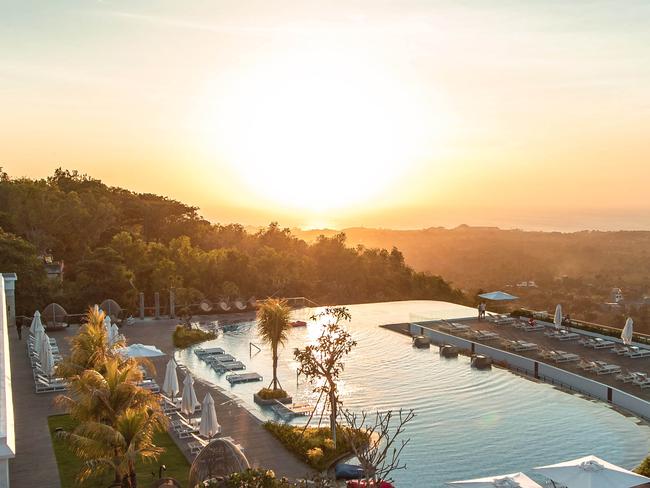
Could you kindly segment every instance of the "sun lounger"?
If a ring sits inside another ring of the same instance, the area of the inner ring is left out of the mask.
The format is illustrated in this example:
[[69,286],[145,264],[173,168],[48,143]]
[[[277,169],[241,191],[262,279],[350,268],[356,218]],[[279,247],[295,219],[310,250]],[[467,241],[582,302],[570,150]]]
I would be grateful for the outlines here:
[[511,341],[506,347],[514,351],[522,352],[525,351],[530,351],[538,349],[538,344],[520,340],[518,341]]
[[617,365],[610,364],[606,364],[606,365],[600,367],[594,370],[599,375],[611,374],[616,373],[620,373],[621,371],[621,367]]
[[488,331],[484,330],[478,330],[473,332],[473,334],[476,339],[483,340],[494,340],[499,339],[499,335],[493,332]]
[[556,363],[571,362],[579,361],[581,359],[579,355],[562,351],[557,351],[555,355],[550,358],[556,362]]
[[509,316],[503,315],[492,315],[488,314],[486,317],[488,321],[496,325],[505,325],[512,324],[517,322],[517,319],[514,318]]
[[631,372],[626,372],[624,373],[622,372],[616,375],[616,379],[623,382],[624,383],[628,383],[633,382],[636,377],[637,377],[635,373]]
[[222,348],[216,347],[213,348],[196,348],[194,351],[195,354],[200,357],[207,355],[222,354],[225,352]]
[[628,352],[624,354],[626,356],[632,358],[640,358],[650,356],[650,349],[643,349],[636,346],[630,346]]
[[568,341],[575,340],[580,338],[580,335],[576,333],[570,332],[565,332],[567,333],[562,333],[555,337],[559,340],[562,341]]
[[527,324],[520,328],[527,332],[536,331],[540,331],[545,329],[545,325],[543,324],[537,324],[529,325],[531,324]]
[[239,361],[232,361],[230,362],[218,362],[212,363],[213,369],[218,372],[243,370],[246,369],[245,364]]
[[599,367],[599,366],[596,362],[590,361],[583,361],[577,366],[581,369],[585,371],[593,371]]
[[211,363],[219,363],[232,362],[237,360],[234,356],[227,354],[218,354],[220,355],[216,355],[204,356],[203,358],[206,362]]
[[599,338],[595,338],[592,345],[590,347],[594,348],[595,349],[602,349],[613,348],[616,344],[615,342],[606,340]]
[[35,381],[35,392],[38,393],[54,392],[63,391],[67,390],[67,384],[64,380],[58,379],[50,379],[38,376]]

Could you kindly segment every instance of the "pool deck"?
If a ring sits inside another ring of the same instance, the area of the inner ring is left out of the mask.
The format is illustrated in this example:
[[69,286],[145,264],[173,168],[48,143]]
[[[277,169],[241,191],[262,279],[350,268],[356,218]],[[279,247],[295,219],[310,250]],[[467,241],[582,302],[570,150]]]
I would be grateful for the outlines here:
[[[538,350],[534,351],[509,352],[557,367],[581,376],[594,380],[638,397],[645,400],[650,401],[650,388],[643,389],[631,383],[624,383],[616,378],[616,374],[601,375],[583,370],[578,367],[579,362],[562,362],[558,363],[542,358],[541,351],[558,350],[576,354],[586,361],[602,361],[620,366],[623,371],[650,373],[650,357],[640,358],[631,358],[611,353],[609,349],[592,349],[579,344],[577,340],[569,341],[560,341],[544,335],[544,331],[533,331],[527,332],[509,325],[496,325],[487,321],[479,321],[475,319],[458,321],[470,326],[472,330],[487,330],[500,336],[499,340],[484,341],[464,334],[451,332],[428,323],[428,327],[478,343],[495,348],[507,351],[505,347],[505,340],[524,340],[538,345]],[[407,324],[391,324],[384,327],[410,336]]]
[[[12,486],[21,487],[60,488],[57,465],[52,446],[47,421],[47,417],[61,412],[52,404],[56,394],[51,393],[35,394],[30,363],[27,358],[25,338],[29,332],[23,328],[23,340],[19,341],[13,328],[10,335],[12,378],[12,387],[14,398],[16,444],[16,458],[10,461],[10,478]],[[251,466],[272,469],[279,476],[284,476],[294,479],[312,476],[314,471],[285,449],[280,442],[262,427],[262,422],[245,409],[234,403],[217,387],[203,383],[196,377],[195,386],[198,400],[202,401],[206,393],[210,393],[215,401],[217,416],[222,427],[222,435],[231,437],[242,446]],[[164,378],[165,366],[175,348],[172,342],[172,333],[179,320],[163,319],[159,320],[138,321],[132,326],[124,326],[120,330],[126,337],[129,344],[140,343],[154,345],[168,355],[152,359],[157,371],[156,380],[162,386]],[[68,338],[77,333],[79,327],[74,325],[66,329],[47,334],[56,339],[62,354],[68,351]],[[191,462],[193,458],[187,447],[187,441],[170,434]],[[245,320],[250,314],[219,315],[219,320],[226,318]],[[179,370],[179,382],[181,386],[185,374]]]

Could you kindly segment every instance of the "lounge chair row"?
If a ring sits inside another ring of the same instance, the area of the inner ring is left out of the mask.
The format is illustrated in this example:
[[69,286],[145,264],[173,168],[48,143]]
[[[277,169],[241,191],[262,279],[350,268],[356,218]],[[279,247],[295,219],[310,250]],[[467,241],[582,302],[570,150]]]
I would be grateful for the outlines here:
[[647,373],[639,372],[620,372],[616,377],[616,379],[624,382],[625,383],[632,383],[642,388],[646,388],[650,387],[650,378]]

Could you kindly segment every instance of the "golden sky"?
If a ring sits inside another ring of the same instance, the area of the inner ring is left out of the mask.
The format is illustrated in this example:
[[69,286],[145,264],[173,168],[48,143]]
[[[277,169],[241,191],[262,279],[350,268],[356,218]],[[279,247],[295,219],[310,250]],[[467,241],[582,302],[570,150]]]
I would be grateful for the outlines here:
[[137,191],[159,193],[198,206],[211,221],[265,224],[275,219],[288,226],[346,226],[419,227],[466,224],[547,229],[650,228],[650,3],[643,1],[401,1],[364,0],[315,2],[261,1],[25,1],[0,3],[0,165],[13,176],[45,177],[58,166],[84,171],[107,182]]

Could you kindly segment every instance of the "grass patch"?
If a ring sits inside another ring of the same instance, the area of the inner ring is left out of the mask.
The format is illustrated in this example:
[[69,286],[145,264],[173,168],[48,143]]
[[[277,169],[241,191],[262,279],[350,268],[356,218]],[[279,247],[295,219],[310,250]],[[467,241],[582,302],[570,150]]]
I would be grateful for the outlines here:
[[[77,423],[68,415],[55,415],[48,417],[48,423],[52,440],[53,448],[57,462],[61,486],[65,487],[94,488],[104,488],[110,485],[114,478],[113,473],[107,473],[87,480],[81,484],[76,483],[76,477],[82,463],[67,447],[65,441],[58,439],[55,432],[58,427],[68,431],[73,430]],[[167,468],[162,477],[172,477],[179,481],[183,487],[187,485],[190,465],[184,455],[167,432],[159,432],[154,437],[156,445],[165,448],[165,452],[160,457],[158,462],[144,464],[139,462],[136,470],[137,474],[138,486],[148,486],[153,479],[157,479],[159,465],[164,464]]]
[[282,389],[278,389],[274,390],[270,388],[263,388],[256,393],[262,399],[266,400],[287,398],[289,396],[287,392]]
[[189,329],[182,325],[178,325],[173,334],[173,342],[176,348],[185,348],[191,345],[216,338],[215,334],[211,332],[207,332],[199,329]]
[[313,427],[307,428],[303,434],[303,427],[269,421],[264,423],[264,427],[276,437],[286,448],[311,467],[320,471],[328,468],[332,462],[352,451],[341,429],[345,429],[353,435],[358,446],[369,441],[367,433],[360,431],[353,431],[348,427],[338,426],[336,447],[330,435],[330,429],[325,427],[319,428]]

